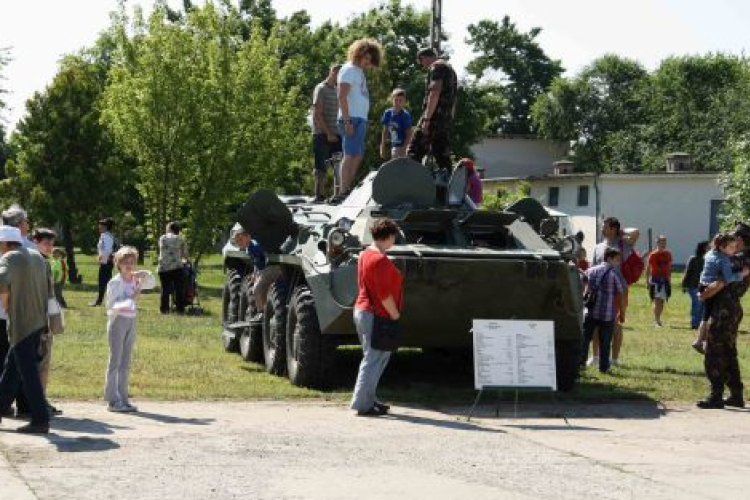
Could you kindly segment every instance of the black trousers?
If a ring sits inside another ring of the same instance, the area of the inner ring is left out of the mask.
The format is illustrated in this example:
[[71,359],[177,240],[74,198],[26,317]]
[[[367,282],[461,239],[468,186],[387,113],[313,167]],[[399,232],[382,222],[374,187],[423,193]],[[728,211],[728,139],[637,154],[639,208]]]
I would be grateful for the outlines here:
[[161,284],[161,294],[160,311],[167,314],[170,310],[170,297],[174,295],[176,309],[178,313],[184,313],[185,309],[185,271],[181,268],[164,272],[159,272],[159,276]]
[[421,128],[416,130],[408,147],[407,151],[407,155],[416,161],[421,162],[428,153],[432,154],[439,168],[444,169],[449,173],[453,170],[450,155],[450,149],[449,134],[447,128],[440,128],[430,129],[430,135],[424,134]]
[[15,395],[22,389],[28,401],[31,414],[31,424],[47,424],[49,420],[48,409],[39,373],[39,349],[41,333],[45,330],[41,329],[32,333],[17,344],[10,348],[0,380],[0,411],[5,411],[9,409]]
[[105,295],[108,282],[110,281],[112,277],[114,264],[111,262],[104,264],[100,264],[99,268],[98,281],[98,294],[96,302],[98,304],[102,303]]
[[[0,320],[0,375],[3,372],[10,347],[7,329],[7,320]],[[19,413],[28,413],[28,404],[25,396],[22,390],[19,390],[15,396],[16,408]]]

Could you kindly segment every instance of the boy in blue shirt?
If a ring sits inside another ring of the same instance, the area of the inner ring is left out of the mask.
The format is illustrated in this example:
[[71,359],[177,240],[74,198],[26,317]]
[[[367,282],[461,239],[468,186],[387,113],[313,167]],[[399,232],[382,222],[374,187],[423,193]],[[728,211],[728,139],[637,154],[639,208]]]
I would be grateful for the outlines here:
[[383,115],[381,121],[384,126],[382,132],[381,137],[380,154],[383,159],[387,159],[386,145],[388,136],[390,138],[391,152],[391,159],[406,157],[406,149],[411,140],[412,132],[411,114],[405,109],[405,91],[399,87],[393,91],[391,96],[392,108],[387,109]]

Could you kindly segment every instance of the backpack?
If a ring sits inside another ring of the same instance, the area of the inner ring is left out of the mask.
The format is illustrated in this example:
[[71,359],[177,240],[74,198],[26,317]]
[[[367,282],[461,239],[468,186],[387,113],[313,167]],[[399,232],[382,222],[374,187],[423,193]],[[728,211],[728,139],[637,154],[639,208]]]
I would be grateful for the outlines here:
[[606,278],[613,268],[611,268],[604,272],[599,281],[597,283],[595,288],[593,284],[589,284],[588,290],[586,292],[583,299],[585,308],[591,311],[596,305],[598,299],[600,287],[604,284]]
[[[626,260],[621,263],[621,270],[622,274],[627,284],[631,285],[637,282],[644,272],[645,265],[641,256],[637,250],[633,248],[631,253]],[[620,242],[620,249],[624,254],[624,245],[621,239]]]

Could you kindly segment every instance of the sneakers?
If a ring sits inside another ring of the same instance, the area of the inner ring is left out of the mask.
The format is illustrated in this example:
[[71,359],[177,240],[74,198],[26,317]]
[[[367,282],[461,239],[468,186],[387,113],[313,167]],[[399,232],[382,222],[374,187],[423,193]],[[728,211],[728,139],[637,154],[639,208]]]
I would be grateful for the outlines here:
[[368,410],[363,411],[361,410],[357,412],[357,416],[364,417],[373,417],[382,416],[387,414],[387,410],[382,406],[378,406],[376,403],[373,407]]
[[732,395],[723,401],[724,405],[727,406],[739,408],[745,408],[745,401],[741,395]]
[[129,401],[126,401],[122,403],[122,404],[125,409],[126,412],[130,413],[134,413],[138,411],[138,408],[130,403]]
[[133,413],[138,411],[137,407],[131,404],[127,401],[122,402],[114,402],[113,404],[111,401],[108,405],[107,410],[111,412],[120,413]]
[[588,366],[598,366],[599,364],[599,357],[597,356],[593,356],[589,358],[586,364]]
[[701,341],[695,341],[695,342],[691,344],[693,349],[702,355],[705,354],[705,350],[704,343]]
[[49,434],[49,423],[43,424],[37,424],[31,423],[17,428],[16,432],[24,434]]
[[697,407],[703,409],[723,409],[725,406],[724,400],[720,397],[709,396],[703,400],[697,402]]
[[654,326],[657,328],[663,328],[664,325],[663,325],[661,321],[655,321]]
[[611,358],[610,362],[610,366],[612,367],[616,367],[620,366],[620,362],[619,362],[618,358]]
[[111,412],[121,413],[125,413],[129,411],[127,407],[121,402],[110,402],[107,407],[107,410]]

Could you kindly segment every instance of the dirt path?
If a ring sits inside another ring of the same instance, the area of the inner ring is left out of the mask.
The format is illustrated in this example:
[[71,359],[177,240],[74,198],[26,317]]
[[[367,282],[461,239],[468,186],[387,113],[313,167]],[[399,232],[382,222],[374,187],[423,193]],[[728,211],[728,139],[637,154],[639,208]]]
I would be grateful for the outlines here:
[[750,482],[750,413],[741,410],[701,412],[686,408],[660,409],[645,405],[576,406],[566,410],[571,426],[538,406],[514,419],[512,409],[504,408],[500,419],[486,411],[470,423],[450,413],[408,408],[393,408],[393,415],[382,419],[355,418],[344,406],[315,403],[254,402],[250,403],[171,403],[141,402],[142,413],[129,415],[107,413],[101,404],[64,403],[65,416],[54,420],[52,433],[48,437],[22,436],[11,431],[22,422],[5,419],[0,427],[0,498],[4,500],[49,499],[204,499],[208,498],[358,500],[391,498],[412,499],[584,498],[589,495],[598,499],[666,498],[697,499],[746,498]]

